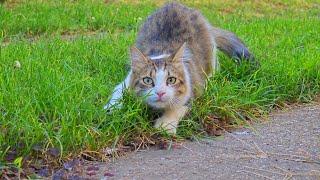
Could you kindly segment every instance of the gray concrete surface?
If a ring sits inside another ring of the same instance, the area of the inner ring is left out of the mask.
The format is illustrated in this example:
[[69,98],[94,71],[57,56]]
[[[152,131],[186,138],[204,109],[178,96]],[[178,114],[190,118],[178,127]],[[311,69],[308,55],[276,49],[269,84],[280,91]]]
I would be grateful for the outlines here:
[[222,137],[214,139],[207,139],[200,142],[184,142],[179,149],[175,148],[170,150],[162,150],[152,149],[140,152],[130,153],[126,156],[107,163],[96,163],[93,165],[99,168],[94,176],[87,176],[87,178],[94,179],[178,179],[285,179],[316,179],[320,180],[320,105],[310,105],[306,107],[297,107],[281,112],[273,113],[266,122],[257,124],[253,126],[254,130],[250,129],[239,129],[232,133],[227,133]]

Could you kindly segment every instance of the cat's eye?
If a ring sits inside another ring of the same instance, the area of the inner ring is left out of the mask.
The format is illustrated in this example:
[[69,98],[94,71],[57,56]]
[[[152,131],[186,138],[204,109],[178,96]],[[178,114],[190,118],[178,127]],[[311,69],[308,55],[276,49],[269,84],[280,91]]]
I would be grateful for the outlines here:
[[153,79],[149,77],[144,77],[143,80],[144,83],[148,85],[152,85],[153,83]]
[[167,84],[171,84],[172,85],[176,83],[176,78],[174,77],[169,77],[167,80]]

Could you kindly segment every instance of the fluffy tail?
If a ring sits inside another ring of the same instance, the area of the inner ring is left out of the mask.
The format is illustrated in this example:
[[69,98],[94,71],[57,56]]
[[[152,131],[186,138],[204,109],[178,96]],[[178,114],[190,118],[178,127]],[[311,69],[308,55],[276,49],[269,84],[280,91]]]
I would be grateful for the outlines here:
[[241,60],[246,60],[251,62],[255,62],[255,59],[253,55],[248,49],[244,43],[233,33],[228,31],[213,27],[212,28],[212,32],[216,42],[217,46],[217,48],[230,57],[233,58],[240,64]]

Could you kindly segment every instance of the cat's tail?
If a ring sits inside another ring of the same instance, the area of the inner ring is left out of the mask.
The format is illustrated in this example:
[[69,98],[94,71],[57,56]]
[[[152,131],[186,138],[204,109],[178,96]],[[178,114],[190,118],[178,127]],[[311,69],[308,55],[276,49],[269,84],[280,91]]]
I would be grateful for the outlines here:
[[254,56],[248,49],[241,39],[238,38],[234,33],[224,30],[214,27],[212,27],[212,33],[215,39],[216,45],[217,43],[217,48],[230,57],[234,59],[239,63],[243,60],[247,60],[248,61],[257,63],[254,57]]

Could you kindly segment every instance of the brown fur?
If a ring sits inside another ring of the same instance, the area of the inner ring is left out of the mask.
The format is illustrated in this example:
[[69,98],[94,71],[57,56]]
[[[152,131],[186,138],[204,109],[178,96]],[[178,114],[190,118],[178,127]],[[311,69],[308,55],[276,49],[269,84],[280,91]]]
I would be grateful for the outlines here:
[[144,24],[138,34],[138,37],[136,42],[136,46],[141,52],[147,56],[166,53],[171,54],[177,51],[177,50],[182,44],[186,42],[192,54],[192,61],[190,61],[188,66],[193,88],[193,94],[199,94],[199,90],[203,89],[207,76],[212,73],[213,69],[212,60],[217,56],[213,52],[214,45],[211,40],[212,34],[211,30],[207,21],[198,11],[189,8],[177,3],[170,3],[157,11],[152,15],[148,17],[147,21]]
[[186,105],[190,99],[201,94],[204,89],[207,77],[214,73],[218,68],[218,62],[216,52],[217,47],[228,55],[238,60],[245,59],[252,60],[253,57],[241,40],[232,33],[227,31],[212,27],[204,17],[197,11],[186,7],[177,3],[169,3],[152,14],[148,18],[139,31],[135,45],[130,49],[131,63],[131,70],[126,80],[117,86],[109,103],[105,106],[106,110],[113,106],[118,99],[122,97],[123,88],[131,88],[140,96],[147,96],[146,103],[155,108],[164,110],[163,116],[156,120],[155,127],[157,128],[164,127],[168,132],[175,133],[180,119],[184,116],[188,109]]

